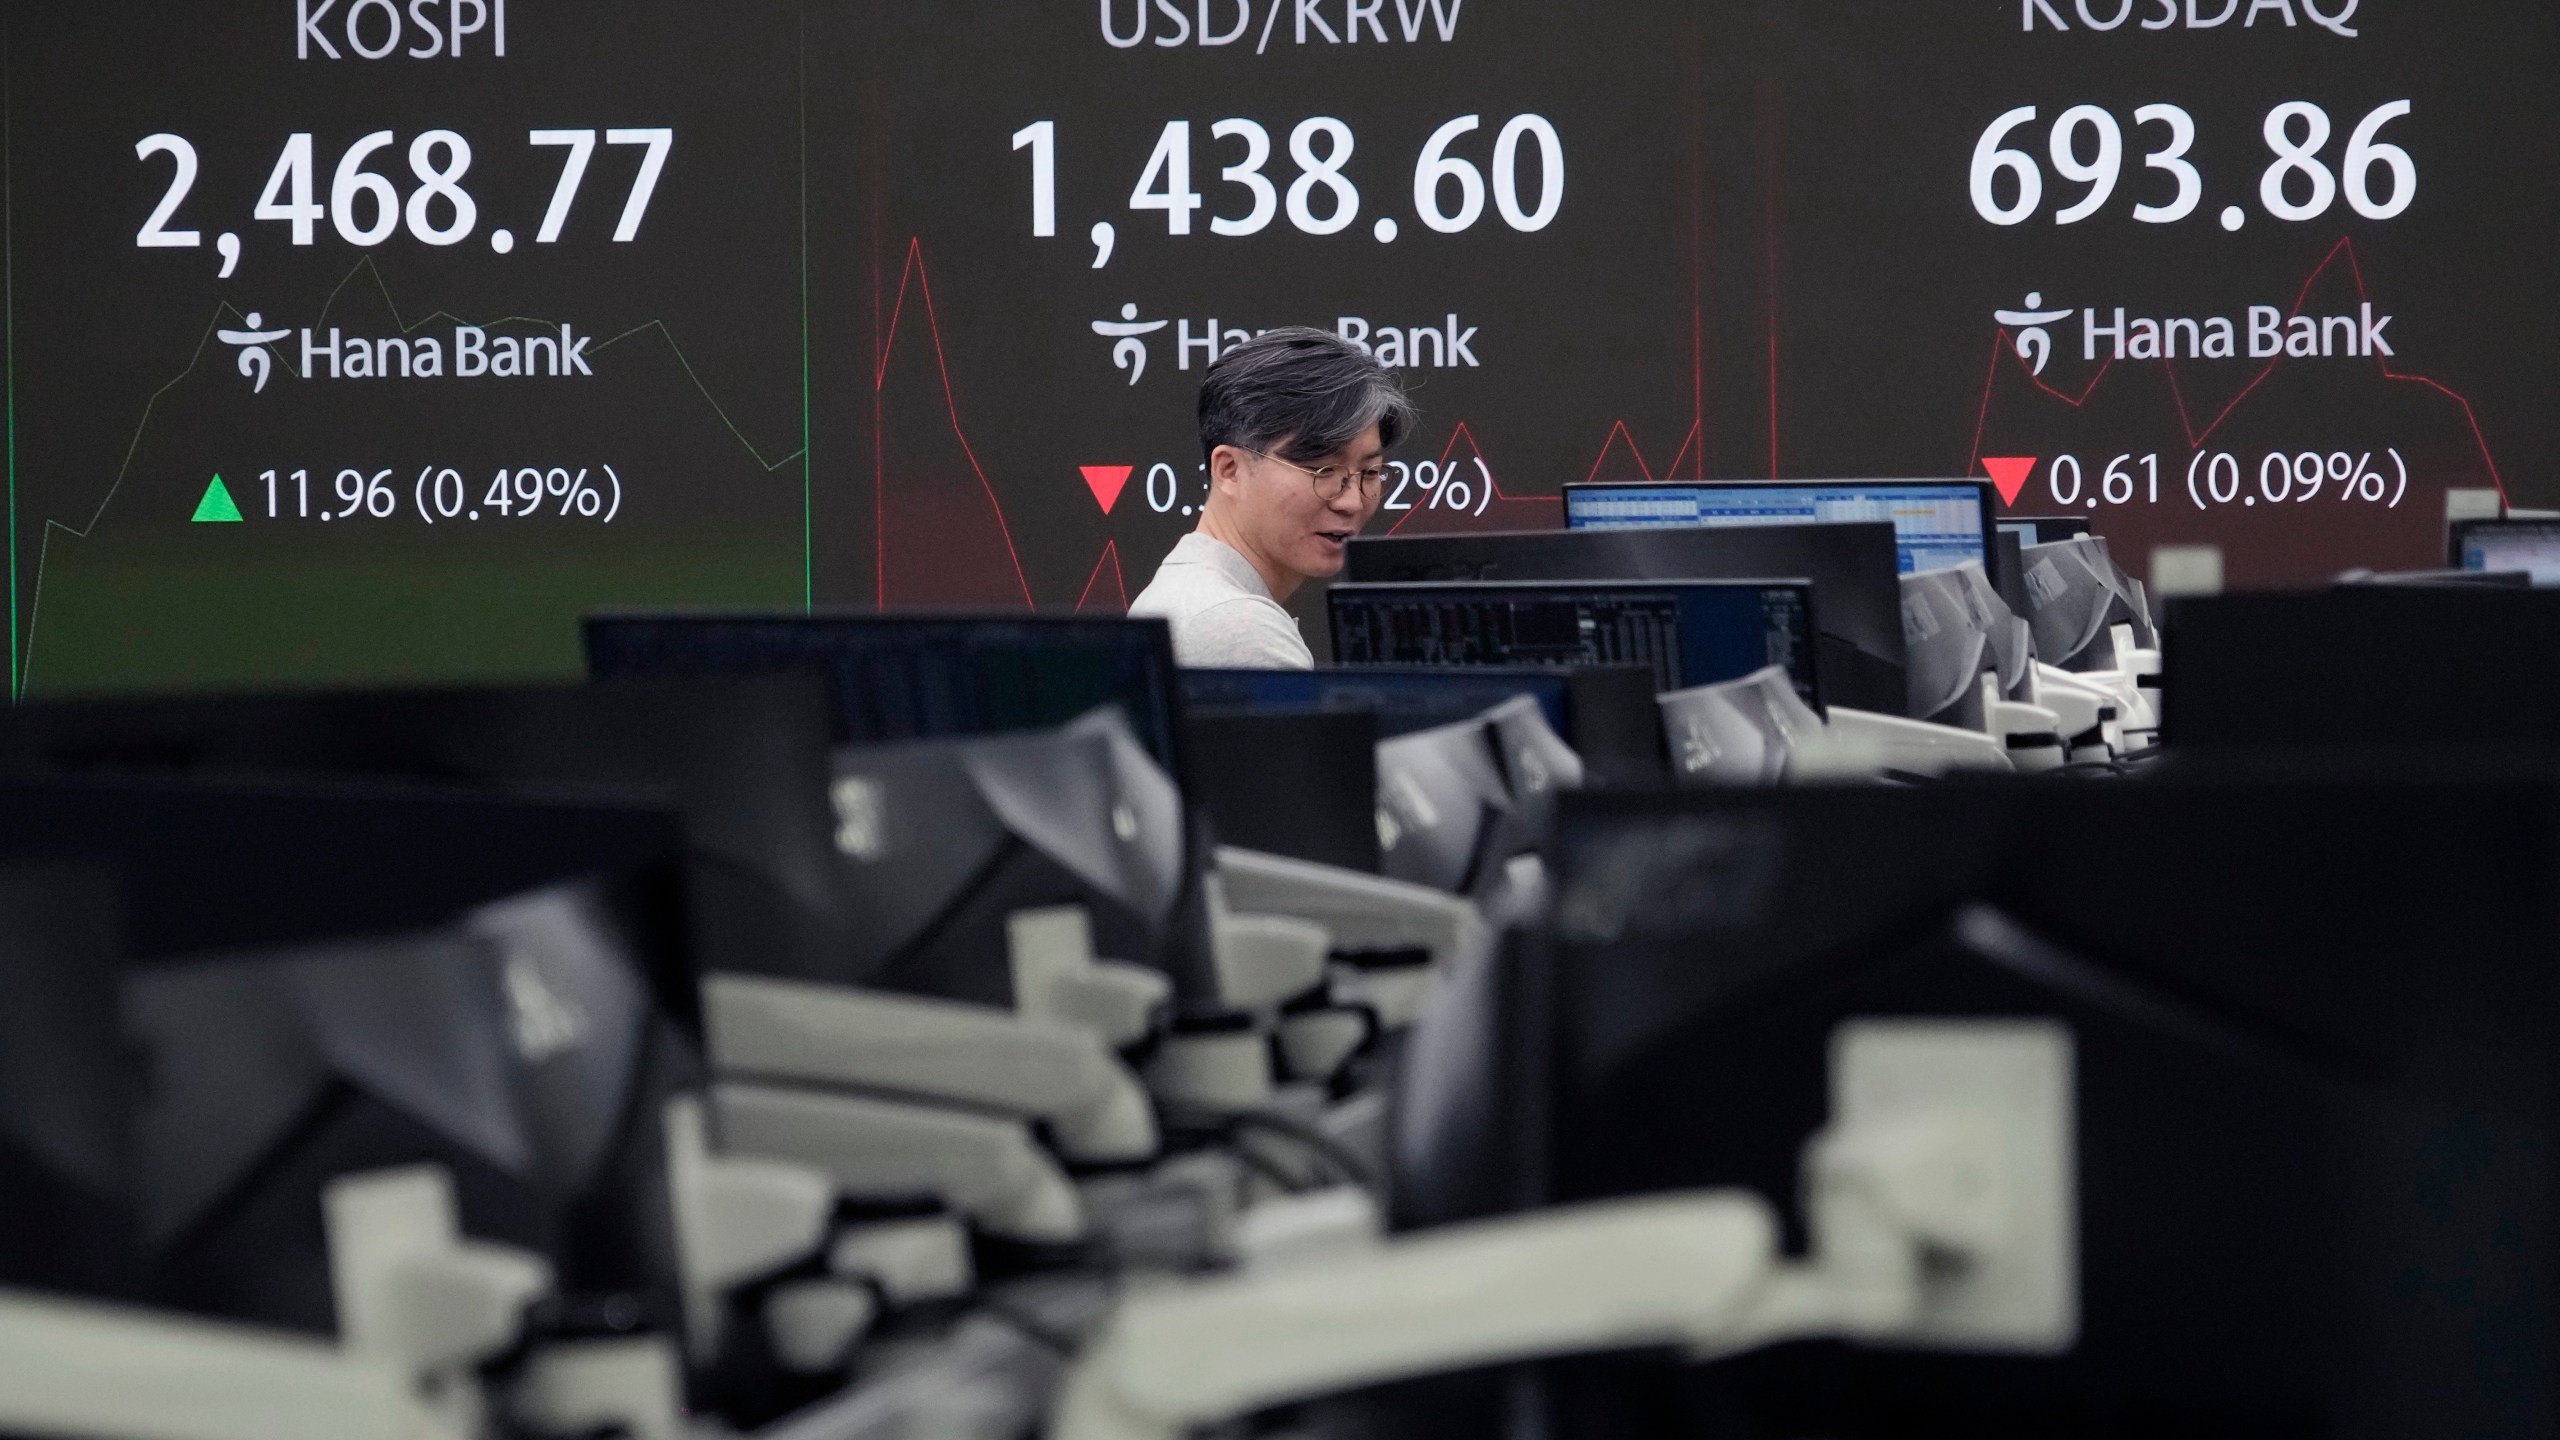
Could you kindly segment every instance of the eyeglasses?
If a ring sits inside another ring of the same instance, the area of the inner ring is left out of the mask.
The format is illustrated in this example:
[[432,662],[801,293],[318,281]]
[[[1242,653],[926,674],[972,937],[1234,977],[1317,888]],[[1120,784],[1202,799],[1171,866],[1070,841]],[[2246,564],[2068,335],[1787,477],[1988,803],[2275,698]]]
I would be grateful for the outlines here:
[[1381,492],[1386,468],[1383,463],[1360,469],[1331,464],[1312,470],[1279,457],[1247,447],[1237,447],[1249,453],[1308,475],[1320,500],[1330,503],[1347,493],[1356,480],[1364,499],[1375,499]]

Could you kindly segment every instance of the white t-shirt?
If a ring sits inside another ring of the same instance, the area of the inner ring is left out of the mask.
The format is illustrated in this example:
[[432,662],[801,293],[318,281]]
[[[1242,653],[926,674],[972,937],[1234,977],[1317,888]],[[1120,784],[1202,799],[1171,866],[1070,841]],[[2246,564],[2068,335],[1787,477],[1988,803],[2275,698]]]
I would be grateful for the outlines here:
[[1273,598],[1252,564],[1231,546],[1196,531],[1179,541],[1128,611],[1134,617],[1160,617],[1170,621],[1176,662],[1189,669],[1313,669],[1313,656],[1294,619]]

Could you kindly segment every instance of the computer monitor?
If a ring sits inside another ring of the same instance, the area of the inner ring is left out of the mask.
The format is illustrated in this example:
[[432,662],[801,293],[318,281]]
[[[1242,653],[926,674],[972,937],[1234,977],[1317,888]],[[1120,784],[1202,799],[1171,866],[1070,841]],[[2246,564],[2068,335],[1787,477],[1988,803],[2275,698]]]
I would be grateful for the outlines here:
[[2378,572],[2357,567],[2333,577],[2331,584],[2342,587],[2459,588],[2533,588],[2536,583],[2533,573],[2526,570],[2489,570],[2441,569]]
[[1410,733],[1380,744],[1377,751],[1382,872],[1391,878],[1463,895],[1486,883],[1512,846],[1513,826],[1509,794],[1486,727],[1478,719]]
[[2059,1023],[2073,1047],[2077,1334],[2058,1356],[1969,1355],[1828,1341],[1774,1348],[1703,1366],[1661,1354],[1574,1361],[1506,1377],[1507,1394],[1577,1440],[1700,1434],[1819,1436],[2551,1434],[2560,1427],[2560,1250],[2553,1243],[2560,1155],[2551,1037],[2560,1027],[2551,957],[2560,946],[2560,792],[2547,780],[2403,781],[2369,771],[2319,779],[2069,787],[1976,785],[1568,797],[1554,853],[1558,926],[1447,993],[1408,1047],[1395,1198],[1407,1226],[1611,1197],[1738,1187],[1770,1200],[1797,1235],[1805,1144],[1829,1120],[1829,1049],[1848,1022],[2010,1019]]
[[2030,539],[2004,526],[1992,536],[1991,552],[1992,562],[1987,568],[1987,578],[2007,609],[2014,614],[2023,615],[2031,602],[2024,585],[2023,549]]
[[1172,780],[1140,744],[1116,708],[1106,707],[1054,732],[844,747],[836,754],[831,792],[850,908],[865,920],[849,944],[840,972],[863,984],[1010,1009],[1016,1008],[1007,919],[1019,910],[1073,905],[1087,911],[1098,956],[1157,969],[1170,979],[1177,1007],[1188,1013],[1220,1013],[1203,886],[1208,848]]
[[1355,707],[1222,709],[1187,706],[1184,722],[1185,746],[1195,763],[1195,783],[1189,795],[1205,809],[1218,843],[1371,873],[1379,871],[1380,851],[1376,821],[1378,717],[1375,711]]
[[2092,533],[2091,523],[2083,516],[2030,516],[2007,514],[1997,516],[1996,525],[1999,532],[2017,534],[2027,545],[2053,543]]
[[1578,757],[1547,726],[1537,707],[1524,697],[1509,700],[1475,719],[1396,737],[1377,747],[1378,817],[1384,874],[1393,878],[1461,894],[1488,895],[1501,883],[1507,862],[1543,842],[1560,792],[1583,787],[1584,773]]
[[691,979],[678,883],[684,833],[673,811],[364,787],[255,786],[126,779],[0,780],[0,856],[93,866],[115,877],[131,958],[123,1009],[142,1058],[136,1192],[151,1302],[231,1319],[330,1333],[335,1327],[319,1189],[337,1175],[433,1160],[453,1172],[465,1231],[550,1257],[564,1293],[563,1327],[671,1324],[676,1272],[663,1182],[660,1099],[698,1081],[693,1053],[657,998]]
[[2560,590],[2474,587],[2337,587],[2321,591],[2184,597],[2170,601],[2165,629],[2163,738],[2174,755],[2210,750],[2263,752],[2291,748],[2379,748],[2406,752],[2501,747],[2541,751],[2560,748],[2560,674],[2544,658],[2560,652]]
[[1816,667],[1828,702],[1886,714],[1901,714],[1905,694],[1903,637],[1897,588],[1898,544],[1892,525],[1881,520],[1830,524],[1775,524],[1737,527],[1681,526],[1356,539],[1348,548],[1344,577],[1351,582],[1622,580],[1678,581],[1800,576],[1812,581],[1817,603]]
[[565,885],[482,907],[437,930],[211,954],[138,972],[125,987],[125,1015],[152,1081],[139,1116],[144,1228],[156,1301],[170,1308],[268,1326],[332,1333],[339,1325],[322,1197],[338,1178],[435,1163],[451,1176],[464,1234],[528,1249],[552,1261],[559,1301],[536,1333],[676,1335],[682,1304],[665,1145],[667,1103],[702,1084],[697,1055],[650,995],[647,951],[681,951],[675,912],[640,874]]
[[1301,710],[1358,711],[1373,715],[1381,740],[1472,718],[1517,695],[1528,695],[1559,730],[1570,727],[1569,681],[1575,672],[1549,669],[1487,667],[1463,669],[1366,665],[1301,671],[1185,669],[1181,678],[1186,706],[1197,711]]
[[1742,679],[1661,695],[1658,702],[1676,780],[1682,785],[1777,784],[1789,777],[1798,746],[1823,728],[1824,720],[1798,698],[1782,672],[1773,667]]
[[102,1300],[134,1300],[144,1294],[135,1214],[131,1107],[141,1078],[129,1065],[118,1013],[119,962],[113,885],[107,873],[84,867],[12,866],[0,869],[0,1289],[72,1294]]
[[2138,645],[2157,647],[2145,591],[2113,563],[2103,538],[2091,535],[2022,549],[2023,585],[2029,604],[2024,616],[2033,630],[2036,658],[2060,668],[2081,671],[2113,669],[2119,663],[2111,637],[2117,625],[2131,625]]
[[[0,861],[87,864],[113,872],[123,898],[122,945],[131,965],[148,966],[172,957],[434,928],[472,907],[584,875],[665,865],[663,899],[672,909],[681,906],[682,821],[676,811],[653,805],[521,799],[372,784],[234,784],[158,779],[19,775],[0,779]],[[689,973],[689,960],[678,954],[671,963]]]
[[1657,526],[1744,526],[1854,521],[1891,521],[1897,532],[1899,569],[1909,573],[1970,561],[1987,563],[1996,512],[1992,487],[1987,482],[1956,480],[1841,480],[1812,482],[1709,481],[1630,484],[1578,483],[1564,486],[1568,528],[1627,528]]
[[1042,730],[1065,724],[1102,704],[1116,705],[1157,762],[1177,777],[1183,775],[1176,718],[1178,695],[1169,627],[1162,620],[1065,616],[984,617],[822,613],[805,615],[601,615],[588,617],[585,632],[590,673],[598,677],[817,670],[833,685],[839,742],[861,744]]
[[1658,693],[1738,677],[1775,663],[1788,671],[1808,703],[1820,705],[1814,646],[1816,604],[1811,584],[1800,580],[1717,582],[1430,582],[1336,585],[1328,595],[1336,654],[1346,664],[1481,666],[1632,664],[1652,669]]
[[2537,586],[2560,585],[2560,520],[2476,519],[2452,522],[2449,534],[2449,566],[2467,572],[2526,573]]
[[1223,710],[1359,710],[1373,715],[1380,740],[1469,720],[1516,696],[1527,695],[1588,767],[1593,784],[1638,785],[1657,781],[1664,771],[1661,738],[1654,707],[1655,677],[1649,667],[1589,666],[1567,670],[1491,667],[1456,669],[1364,665],[1308,671],[1184,670],[1181,681],[1187,706]]
[[1914,718],[1979,730],[1982,723],[1981,676],[2000,669],[1999,657],[1993,652],[1992,615],[1955,580],[1962,573],[1980,574],[1976,569],[1924,572],[1902,578],[1910,689],[1907,713]]
[[[829,806],[830,709],[824,683],[812,675],[773,674],[626,679],[584,685],[123,698],[25,705],[0,716],[0,770],[216,780],[374,779],[522,796],[672,804],[684,812],[688,845],[687,900],[702,969],[837,979],[849,937],[863,922],[844,903]],[[692,1017],[689,995],[675,1012]]]
[[2011,611],[1979,567],[1970,564],[1901,577],[1910,692],[1908,714],[1914,718],[1979,730],[1984,722],[1981,679],[1986,673],[1995,677],[2002,698],[2024,699],[2036,656],[2033,627]]

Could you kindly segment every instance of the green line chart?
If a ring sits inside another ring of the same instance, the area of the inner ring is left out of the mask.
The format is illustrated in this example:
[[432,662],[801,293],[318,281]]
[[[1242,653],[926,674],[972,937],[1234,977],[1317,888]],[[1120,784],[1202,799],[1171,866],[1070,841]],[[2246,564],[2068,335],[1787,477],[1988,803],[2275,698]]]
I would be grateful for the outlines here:
[[[23,701],[41,627],[46,573],[57,535],[73,541],[88,539],[124,489],[156,412],[170,393],[198,372],[217,331],[229,320],[247,319],[233,303],[220,302],[199,334],[186,365],[153,391],[136,423],[114,479],[83,524],[45,517],[23,634],[14,624],[19,596],[12,550],[12,618],[11,699]],[[651,319],[595,342],[589,353],[600,356],[627,341],[654,334],[728,434],[762,472],[773,475],[796,462],[804,462],[804,530],[806,522],[806,396],[804,388],[803,445],[786,454],[774,455],[744,432],[663,321]],[[324,325],[350,288],[360,281],[369,281],[406,337],[441,321],[493,330],[510,326],[550,328],[559,322],[531,315],[510,315],[487,321],[471,321],[441,308],[411,320],[402,315],[398,299],[371,256],[364,256],[332,288],[314,320],[314,326]],[[16,499],[14,382],[10,407],[11,445],[11,524],[13,535],[18,521]],[[278,360],[286,374],[303,379],[286,348],[279,351]],[[804,568],[809,551],[809,538],[804,535]],[[14,283],[10,303],[14,313]]]

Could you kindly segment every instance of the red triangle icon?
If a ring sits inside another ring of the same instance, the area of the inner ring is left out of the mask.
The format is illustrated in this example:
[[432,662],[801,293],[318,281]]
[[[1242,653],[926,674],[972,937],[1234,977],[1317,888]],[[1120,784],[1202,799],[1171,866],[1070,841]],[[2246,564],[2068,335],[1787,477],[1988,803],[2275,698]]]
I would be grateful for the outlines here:
[[1982,463],[1992,479],[2005,506],[2014,506],[2020,493],[2031,477],[2039,457],[1984,457]]
[[1134,470],[1133,466],[1080,466],[1081,474],[1105,515],[1110,513]]

